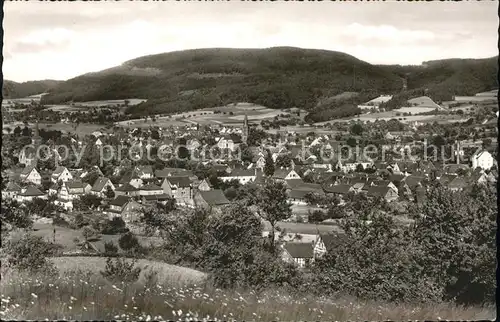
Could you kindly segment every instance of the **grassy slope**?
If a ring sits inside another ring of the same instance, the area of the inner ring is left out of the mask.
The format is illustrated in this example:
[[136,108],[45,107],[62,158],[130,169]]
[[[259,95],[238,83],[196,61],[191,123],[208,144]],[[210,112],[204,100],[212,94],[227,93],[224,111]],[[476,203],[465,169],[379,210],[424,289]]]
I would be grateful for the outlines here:
[[207,285],[200,286],[190,285],[180,286],[176,279],[146,285],[141,281],[127,285],[119,284],[114,286],[97,274],[78,272],[66,272],[59,277],[29,276],[15,272],[3,276],[0,282],[1,300],[0,312],[3,319],[26,319],[129,320],[177,320],[181,319],[208,320],[252,320],[263,321],[278,320],[282,321],[305,320],[437,320],[445,319],[458,320],[472,320],[493,319],[495,315],[495,307],[458,307],[450,303],[434,304],[396,304],[362,301],[347,297],[329,298],[322,298],[307,296],[292,296],[277,290],[271,290],[258,294],[252,291],[226,291],[215,289]]

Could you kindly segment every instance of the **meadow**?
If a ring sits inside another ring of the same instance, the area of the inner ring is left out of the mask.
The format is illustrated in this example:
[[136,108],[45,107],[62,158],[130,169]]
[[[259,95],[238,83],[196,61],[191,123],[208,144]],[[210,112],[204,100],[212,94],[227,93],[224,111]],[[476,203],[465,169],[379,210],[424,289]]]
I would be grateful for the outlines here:
[[168,275],[162,280],[157,279],[152,275],[129,284],[119,283],[114,284],[105,279],[97,273],[80,269],[65,271],[57,276],[29,275],[12,270],[2,268],[2,277],[0,283],[1,298],[0,313],[2,319],[30,320],[57,319],[82,320],[169,320],[184,321],[188,320],[223,321],[245,320],[249,321],[270,320],[281,321],[304,320],[453,320],[492,320],[495,316],[495,308],[491,306],[485,307],[463,307],[448,303],[432,304],[401,304],[359,300],[343,296],[332,298],[293,294],[280,290],[269,290],[262,292],[247,290],[223,290],[211,287],[209,283],[182,279],[176,274]]

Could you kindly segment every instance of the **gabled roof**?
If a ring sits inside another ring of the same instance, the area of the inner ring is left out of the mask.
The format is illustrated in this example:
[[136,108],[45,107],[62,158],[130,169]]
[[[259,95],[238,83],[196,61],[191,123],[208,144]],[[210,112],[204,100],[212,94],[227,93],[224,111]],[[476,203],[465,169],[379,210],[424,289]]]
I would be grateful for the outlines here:
[[169,185],[174,186],[180,187],[182,188],[186,188],[191,186],[191,180],[186,176],[170,176],[165,178],[169,183]]
[[83,181],[72,180],[74,181],[69,181],[64,183],[67,189],[84,189],[87,184],[82,182]]
[[327,252],[330,252],[337,248],[342,246],[347,240],[347,236],[345,234],[339,233],[338,234],[334,233],[329,233],[325,234],[320,234],[320,237],[326,248]]
[[255,176],[256,174],[254,169],[239,169],[235,168],[230,174],[225,175],[225,177],[242,177]]
[[182,168],[163,168],[165,169],[157,170],[154,172],[156,177],[159,178],[165,178],[169,176],[171,176],[175,174],[180,175],[186,173],[186,177],[190,172]]
[[6,185],[5,191],[21,192],[19,191],[21,191],[21,187],[14,182],[8,182],[7,187]]
[[164,190],[162,188],[155,184],[151,183],[146,185],[145,185],[140,188],[139,190],[150,191]]
[[37,171],[34,165],[31,166],[27,167],[26,167],[21,171],[21,175],[26,176],[28,176],[33,170]]
[[392,190],[389,187],[385,186],[386,187],[380,186],[370,186],[367,191],[367,194],[370,196],[376,196],[385,197],[389,191],[390,190]]
[[334,185],[330,184],[331,185],[324,185],[323,188],[326,193],[345,194],[349,193],[351,189],[351,185],[345,184]]
[[412,176],[408,176],[404,181],[408,186],[411,189],[421,184],[421,182],[425,179],[424,177],[420,177],[411,175]]
[[230,203],[228,199],[226,198],[221,190],[217,189],[213,190],[207,191],[200,191],[199,193],[200,195],[207,204],[211,206],[216,206],[225,205]]
[[111,201],[110,201],[109,205],[117,206],[122,207],[127,204],[130,200],[130,197],[121,195],[119,196],[118,196],[114,199]]
[[119,182],[120,184],[124,184],[129,182],[134,179],[140,179],[139,175],[138,174],[134,169],[133,171],[129,171],[123,175]]
[[127,182],[127,183],[124,184],[120,186],[115,189],[116,191],[125,192],[129,192],[138,191],[138,189]]
[[152,175],[154,174],[153,169],[151,165],[142,165],[140,166],[136,166],[135,170],[139,176],[146,175]]
[[33,186],[28,186],[25,191],[20,193],[19,195],[24,196],[29,196],[34,197],[46,195],[44,193],[37,188]]
[[313,258],[314,255],[313,250],[313,245],[310,243],[306,243],[288,242],[283,245],[283,248],[294,258]]
[[91,190],[97,192],[98,192],[102,191],[104,187],[109,180],[108,178],[104,177],[99,177],[95,182]]
[[291,169],[276,169],[272,177],[275,178],[281,179],[285,179],[288,174],[292,171],[294,171]]
[[65,169],[67,168],[63,166],[59,166],[53,171],[52,175],[53,177],[57,177],[63,173]]

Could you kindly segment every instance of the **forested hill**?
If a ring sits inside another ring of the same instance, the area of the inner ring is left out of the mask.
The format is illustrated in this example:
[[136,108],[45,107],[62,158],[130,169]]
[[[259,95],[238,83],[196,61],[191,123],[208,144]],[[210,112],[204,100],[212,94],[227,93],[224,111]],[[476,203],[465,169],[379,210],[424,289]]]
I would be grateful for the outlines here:
[[[315,121],[338,116],[331,111],[352,111],[356,105],[381,94],[395,94],[402,90],[403,78],[408,79],[408,90],[427,89],[427,94],[436,100],[444,100],[453,95],[470,95],[497,87],[497,57],[486,59],[471,60],[457,59],[428,62],[418,66],[373,65],[341,52],[283,47],[263,49],[204,49],[188,50],[141,57],[129,61],[119,66],[99,72],[82,75],[59,84],[43,97],[42,103],[62,103],[70,101],[83,101],[130,98],[146,98],[148,102],[129,108],[128,113],[142,115],[190,110],[242,101],[252,102],[272,108],[298,107],[308,109]],[[330,100],[343,92],[359,93],[343,100]]]
[[24,98],[29,96],[43,93],[55,87],[63,81],[49,80],[31,81],[20,83],[12,81],[7,80],[3,80],[2,89],[2,96],[5,98]]
[[136,97],[149,99],[148,103],[138,106],[134,112],[142,113],[163,112],[178,110],[195,109],[239,101],[248,101],[274,108],[286,108],[295,106],[308,109],[313,108],[320,97],[337,95],[345,91],[357,92],[366,89],[372,89],[382,92],[390,92],[400,89],[402,85],[401,79],[383,68],[369,64],[344,53],[322,50],[315,50],[286,47],[264,49],[202,49],[181,51],[142,57],[126,62],[120,66],[99,72],[80,76],[65,82],[44,97],[44,102],[51,103]]

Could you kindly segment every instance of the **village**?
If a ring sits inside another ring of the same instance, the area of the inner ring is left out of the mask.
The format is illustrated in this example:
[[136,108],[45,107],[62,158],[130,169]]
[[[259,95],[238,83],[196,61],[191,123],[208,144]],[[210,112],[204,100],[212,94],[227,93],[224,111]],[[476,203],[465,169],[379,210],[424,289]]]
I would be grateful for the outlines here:
[[[429,185],[437,182],[453,191],[465,190],[476,184],[494,184],[498,177],[496,157],[496,124],[471,125],[468,134],[455,134],[461,139],[447,141],[420,128],[404,125],[396,119],[387,121],[339,123],[327,124],[323,128],[335,129],[330,134],[313,131],[276,131],[272,135],[257,124],[250,124],[246,113],[242,124],[211,126],[191,125],[162,127],[152,125],[148,128],[108,127],[88,135],[78,135],[50,130],[40,130],[37,121],[33,128],[19,127],[4,133],[3,149],[10,152],[2,164],[3,187],[1,197],[23,204],[31,204],[39,198],[55,206],[53,210],[67,222],[73,221],[78,213],[91,220],[112,221],[118,217],[138,235],[142,235],[141,218],[147,208],[176,204],[173,208],[184,209],[203,208],[214,214],[223,213],[226,206],[239,201],[244,188],[264,185],[269,181],[282,183],[286,187],[287,199],[292,208],[293,216],[279,224],[286,233],[275,235],[281,240],[284,259],[303,268],[334,246],[342,235],[337,222],[348,214],[341,210],[345,203],[359,195],[368,200],[381,199],[392,205],[420,204],[424,203]],[[359,145],[365,148],[370,144],[383,150],[370,156],[359,152]],[[429,148],[422,145],[427,140],[441,151],[431,151],[427,159]],[[55,238],[56,229],[46,229],[48,239]],[[403,214],[399,219],[403,225],[413,221]],[[66,154],[62,157],[58,147],[66,144]],[[121,151],[118,158],[105,152],[115,152],[115,148]],[[269,233],[269,223],[263,220],[265,226],[264,237]],[[392,131],[381,132],[380,123]],[[477,132],[484,138],[479,141]],[[22,147],[19,140],[28,144]],[[45,216],[53,217],[54,213]]]

